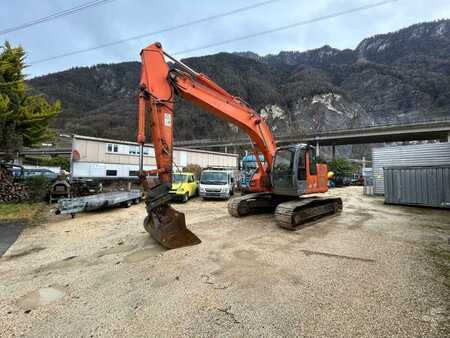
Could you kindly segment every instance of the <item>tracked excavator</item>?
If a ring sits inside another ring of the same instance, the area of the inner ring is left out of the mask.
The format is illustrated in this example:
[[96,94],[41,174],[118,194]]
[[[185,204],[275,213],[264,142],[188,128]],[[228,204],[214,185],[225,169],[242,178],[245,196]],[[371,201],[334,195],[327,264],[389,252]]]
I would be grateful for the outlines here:
[[[140,145],[140,174],[146,197],[147,216],[144,222],[144,227],[156,241],[166,248],[171,249],[198,244],[202,241],[187,228],[184,214],[174,209],[170,204],[169,190],[171,186],[173,168],[177,165],[173,161],[173,146],[174,96],[178,95],[218,117],[236,125],[249,136],[257,163],[257,168],[250,181],[250,193],[230,200],[228,210],[232,216],[239,217],[262,212],[274,212],[278,225],[291,230],[295,230],[307,223],[325,216],[338,213],[342,208],[342,201],[339,197],[303,196],[327,191],[327,165],[316,163],[316,152],[313,146],[302,144],[296,144],[277,148],[275,140],[266,121],[243,100],[230,94],[202,73],[197,72],[165,52],[158,41],[141,50],[141,70],[139,100],[137,141]],[[148,114],[150,118],[151,135],[158,169],[147,171],[143,170],[143,148],[145,141],[146,118]],[[145,178],[149,174],[158,175],[157,182],[151,186]],[[261,153],[266,161],[259,161]],[[166,58],[172,62],[166,62]]]

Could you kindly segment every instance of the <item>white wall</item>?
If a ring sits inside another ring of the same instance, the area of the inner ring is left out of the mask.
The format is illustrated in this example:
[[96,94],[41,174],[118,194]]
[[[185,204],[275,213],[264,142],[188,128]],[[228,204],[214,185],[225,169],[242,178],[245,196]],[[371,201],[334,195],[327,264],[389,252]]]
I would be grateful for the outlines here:
[[[72,173],[72,177],[114,177],[123,178],[130,177],[129,174],[130,171],[138,171],[139,169],[138,165],[120,164],[92,163],[94,162],[73,162]],[[106,174],[107,170],[117,170],[117,176],[107,176]],[[156,169],[156,166],[146,165],[143,170],[149,170]]]

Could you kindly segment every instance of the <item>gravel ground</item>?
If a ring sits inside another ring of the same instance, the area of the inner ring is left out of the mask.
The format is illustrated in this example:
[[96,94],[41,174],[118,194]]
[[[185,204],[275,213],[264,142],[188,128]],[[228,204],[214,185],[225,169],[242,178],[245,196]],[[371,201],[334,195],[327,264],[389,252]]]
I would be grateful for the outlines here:
[[287,231],[277,227],[271,215],[261,215],[238,219],[228,216],[226,202],[193,200],[175,207],[185,213],[189,226],[203,241],[201,245],[164,252],[142,228],[145,211],[143,203],[127,209],[117,209],[81,214],[75,218],[53,217],[45,224],[25,229],[15,243],[0,260],[0,336],[231,336],[400,336],[443,336],[449,334],[449,295],[447,270],[435,263],[436,255],[430,255],[430,248],[447,251],[450,232],[450,211],[384,205],[382,199],[363,196],[359,187],[349,187],[329,192],[344,198],[344,210],[340,215],[328,218],[296,232]]

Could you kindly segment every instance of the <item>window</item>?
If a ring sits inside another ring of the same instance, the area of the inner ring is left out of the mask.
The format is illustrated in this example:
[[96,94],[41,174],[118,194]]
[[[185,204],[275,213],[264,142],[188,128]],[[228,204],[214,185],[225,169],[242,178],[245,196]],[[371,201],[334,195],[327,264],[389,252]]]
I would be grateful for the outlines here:
[[310,175],[316,175],[316,154],[315,149],[311,149],[310,147],[309,152],[309,157],[310,161],[309,165],[310,171]]
[[129,172],[129,176],[138,176],[138,173],[140,172],[131,170]]
[[306,162],[305,158],[306,154],[304,150],[301,150],[299,155],[298,166],[297,179],[300,180],[306,180]]
[[287,174],[292,172],[292,168],[294,156],[294,154],[291,150],[287,149],[281,149],[276,152],[276,154],[274,166],[274,170],[275,172]]
[[139,155],[140,153],[140,151],[139,146],[129,146],[129,154],[134,155]]
[[107,152],[114,153],[118,153],[118,144],[114,144],[108,143],[107,146]]
[[117,170],[106,170],[106,176],[117,176]]
[[189,175],[188,178],[188,182],[191,183],[195,181],[193,175]]
[[203,171],[201,175],[200,182],[201,184],[222,185],[226,185],[228,182],[228,176],[226,172],[220,171]]
[[173,174],[172,179],[173,183],[183,183],[187,182],[187,175],[179,174]]

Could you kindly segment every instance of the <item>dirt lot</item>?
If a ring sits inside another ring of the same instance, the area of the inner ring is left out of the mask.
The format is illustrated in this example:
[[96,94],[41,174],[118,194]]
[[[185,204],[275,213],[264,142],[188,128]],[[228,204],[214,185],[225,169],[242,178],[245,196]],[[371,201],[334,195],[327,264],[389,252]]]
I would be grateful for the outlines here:
[[165,252],[143,231],[144,205],[79,215],[75,219],[54,217],[46,224],[26,228],[0,260],[0,331],[2,336],[219,336],[442,336],[449,333],[449,259],[450,211],[383,205],[383,199],[363,196],[360,188],[334,189],[331,194],[343,196],[344,209],[341,215],[327,219],[296,232],[279,229],[270,214],[238,219],[230,217],[226,209],[226,202],[193,200],[176,208],[186,213],[188,225],[203,241],[202,245]]

